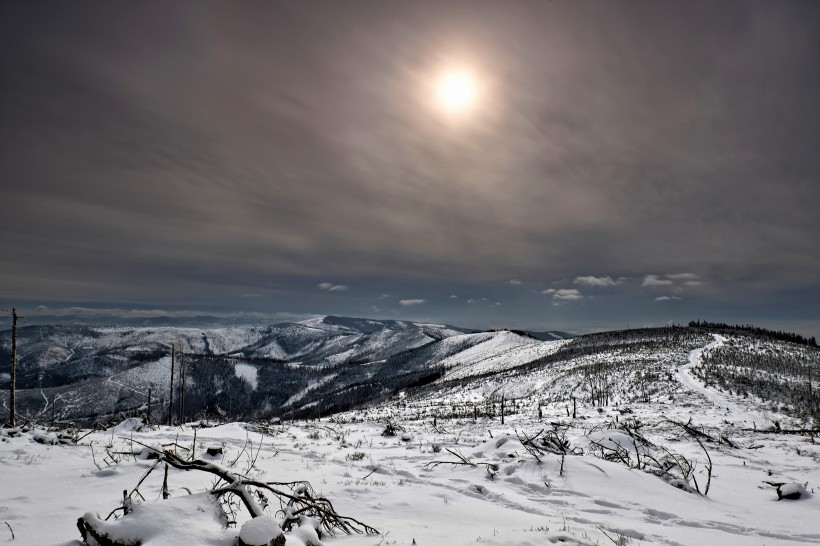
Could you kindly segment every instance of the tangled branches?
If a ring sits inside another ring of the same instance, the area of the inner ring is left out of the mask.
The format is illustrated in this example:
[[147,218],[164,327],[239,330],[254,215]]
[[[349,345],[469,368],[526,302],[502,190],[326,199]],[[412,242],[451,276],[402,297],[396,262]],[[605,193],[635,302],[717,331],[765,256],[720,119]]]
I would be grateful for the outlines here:
[[561,462],[559,475],[563,476],[565,458],[566,454],[583,455],[583,450],[577,447],[571,448],[570,443],[566,436],[569,425],[565,425],[555,422],[551,422],[552,430],[543,429],[534,435],[530,436],[522,435],[516,432],[518,438],[522,445],[537,461],[540,464],[545,453],[549,453],[561,456]]
[[[379,534],[376,529],[351,517],[340,515],[329,500],[316,494],[308,481],[281,482],[270,482],[251,479],[215,463],[198,459],[188,460],[169,450],[157,451],[158,459],[130,493],[124,492],[123,505],[112,512],[109,517],[121,509],[126,515],[130,512],[133,494],[141,496],[138,488],[152,471],[161,463],[165,463],[166,473],[162,492],[167,491],[167,470],[168,466],[184,471],[200,471],[214,475],[218,478],[209,491],[210,495],[220,500],[227,499],[227,504],[232,504],[232,499],[238,499],[253,518],[264,516],[271,507],[271,497],[280,505],[274,513],[280,520],[281,527],[284,532],[289,532],[308,519],[316,521],[318,535],[334,535],[340,532],[347,534]],[[104,535],[95,526],[95,521],[83,517],[77,523],[84,540],[89,536],[100,542],[99,536]]]
[[278,499],[280,506],[276,514],[284,517],[283,530],[287,532],[297,524],[301,516],[315,518],[320,522],[321,530],[328,535],[334,535],[338,532],[349,534],[361,533],[370,534],[379,534],[376,529],[351,517],[339,515],[329,500],[316,495],[310,483],[305,481],[283,482],[265,482],[251,479],[228,470],[208,461],[196,460],[190,461],[182,459],[174,453],[166,450],[159,457],[171,466],[180,470],[199,470],[216,475],[219,480],[209,493],[217,497],[229,494],[235,494],[253,517],[264,515],[264,510],[268,505],[267,492]]
[[[663,445],[656,445],[645,437],[641,431],[644,424],[637,420],[621,421],[618,426],[605,430],[592,432],[588,435],[592,454],[602,459],[622,463],[628,467],[647,472],[663,478],[670,484],[687,491],[702,493],[696,477],[697,461],[674,452]],[[684,423],[664,418],[664,422],[679,428],[699,445],[705,456],[707,479],[703,494],[708,495],[711,483],[712,471],[711,456],[701,440],[718,442],[708,434],[698,429],[690,422]],[[726,439],[720,439],[729,446],[735,445]],[[693,489],[689,483],[695,484]]]

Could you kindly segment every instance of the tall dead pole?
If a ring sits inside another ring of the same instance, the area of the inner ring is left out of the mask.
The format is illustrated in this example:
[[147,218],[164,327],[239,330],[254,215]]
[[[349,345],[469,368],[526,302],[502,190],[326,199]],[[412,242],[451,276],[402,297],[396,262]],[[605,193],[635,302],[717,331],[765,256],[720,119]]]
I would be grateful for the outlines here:
[[172,426],[173,402],[174,380],[175,352],[175,346],[173,343],[171,346],[171,366],[170,389],[169,400],[168,423],[167,421],[168,426]]
[[186,375],[187,359],[184,353],[181,352],[179,366],[179,410],[178,415],[181,423],[185,423],[184,405],[185,389]]
[[12,336],[11,359],[11,370],[9,412],[9,423],[12,427],[16,426],[16,366],[17,360],[16,349],[17,327],[18,319],[22,318],[16,312],[16,308],[12,308]]
[[149,386],[148,393],[147,412],[146,423],[150,425],[151,421],[152,407],[152,390]]

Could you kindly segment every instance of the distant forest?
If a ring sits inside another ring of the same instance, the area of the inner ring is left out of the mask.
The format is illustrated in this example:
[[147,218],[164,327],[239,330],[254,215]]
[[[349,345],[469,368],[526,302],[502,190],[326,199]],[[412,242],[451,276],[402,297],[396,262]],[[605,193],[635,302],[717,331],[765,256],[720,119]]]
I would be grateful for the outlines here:
[[815,337],[807,338],[797,334],[788,332],[771,330],[749,325],[731,325],[724,323],[711,322],[698,320],[692,321],[687,326],[692,327],[702,328],[712,332],[730,334],[736,334],[745,332],[773,340],[786,341],[816,347],[818,346]]

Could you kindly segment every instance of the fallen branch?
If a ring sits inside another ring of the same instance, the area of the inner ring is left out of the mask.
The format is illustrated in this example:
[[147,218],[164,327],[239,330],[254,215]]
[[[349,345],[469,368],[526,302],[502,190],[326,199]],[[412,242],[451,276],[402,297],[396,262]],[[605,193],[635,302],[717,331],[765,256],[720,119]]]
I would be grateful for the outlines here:
[[[280,512],[287,518],[282,527],[287,532],[296,522],[291,518],[303,515],[319,519],[321,525],[328,535],[334,535],[336,531],[342,531],[347,534],[361,533],[366,534],[379,534],[376,529],[353,518],[339,515],[329,500],[322,497],[316,497],[309,483],[304,481],[290,482],[261,482],[233,472],[214,463],[200,460],[188,461],[169,451],[164,451],[159,458],[175,468],[186,471],[198,470],[213,474],[228,485],[211,490],[211,494],[219,497],[228,493],[233,493],[240,499],[253,518],[264,514],[263,509],[254,497],[251,487],[268,491],[280,499]],[[276,487],[289,487],[290,492],[280,489]]]
[[741,431],[748,432],[752,432],[766,434],[778,434],[801,435],[816,435],[820,434],[820,429],[753,429],[745,428]]
[[691,437],[696,438],[704,438],[713,443],[720,443],[720,441],[693,426],[690,418],[688,422],[677,421],[664,416],[664,421],[681,428]]
[[[302,523],[303,518],[312,518],[318,521],[317,533],[333,536],[338,532],[349,534],[379,534],[376,529],[354,518],[338,514],[330,501],[323,497],[317,496],[309,483],[305,481],[285,482],[265,482],[251,479],[215,463],[201,460],[188,460],[169,450],[163,450],[154,464],[142,477],[130,494],[125,490],[123,497],[123,505],[115,509],[109,516],[120,510],[128,513],[132,494],[139,493],[138,488],[150,473],[161,463],[165,463],[166,476],[163,481],[162,494],[163,498],[167,498],[167,467],[171,466],[179,470],[188,471],[197,470],[212,474],[219,478],[209,493],[219,499],[227,495],[237,497],[253,518],[263,516],[268,505],[267,493],[276,497],[280,505],[277,515],[282,517],[282,529],[287,533]],[[118,546],[116,542],[95,526],[95,522],[84,517],[78,520],[77,524],[84,541],[89,536],[101,546]],[[224,482],[222,486],[217,485]]]
[[[713,466],[711,458],[708,451],[705,447],[699,437],[706,437],[712,441],[716,441],[712,437],[698,430],[691,426],[691,418],[688,423],[684,423],[667,418],[665,418],[666,421],[683,429],[690,437],[696,441],[706,456],[707,462],[707,482],[703,494],[707,497],[710,488]],[[693,473],[692,476],[697,488],[697,482]]]
[[433,468],[443,464],[472,466],[470,467],[484,466],[492,480],[500,468],[498,464],[492,461],[476,460],[474,461],[466,458],[464,455],[449,448],[445,448],[445,450],[459,459],[456,461],[446,461],[444,460],[428,462],[425,467]]
[[440,465],[444,464],[457,465],[465,465],[474,467],[478,465],[477,464],[463,456],[460,452],[455,451],[449,448],[445,448],[446,451],[458,458],[458,461],[432,461],[425,464],[425,467],[433,468]]

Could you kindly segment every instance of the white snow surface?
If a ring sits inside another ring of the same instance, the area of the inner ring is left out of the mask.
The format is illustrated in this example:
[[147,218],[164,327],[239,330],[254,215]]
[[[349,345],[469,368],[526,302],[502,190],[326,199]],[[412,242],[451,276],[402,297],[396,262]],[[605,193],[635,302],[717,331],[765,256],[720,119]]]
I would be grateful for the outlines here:
[[236,363],[234,371],[237,378],[244,379],[247,383],[251,385],[255,391],[258,387],[258,369],[254,366],[243,363]]
[[266,546],[274,539],[282,534],[280,522],[272,516],[264,515],[245,522],[240,529],[239,538],[248,546]]
[[715,406],[725,408],[730,419],[741,422],[745,421],[748,426],[753,426],[757,423],[765,423],[762,415],[745,411],[738,403],[731,401],[721,392],[706,387],[691,375],[691,368],[699,363],[703,353],[721,347],[727,339],[721,335],[713,334],[714,341],[702,348],[694,350],[690,355],[688,363],[680,367],[676,375],[677,379],[686,387],[700,394]]
[[[121,503],[123,489],[131,491],[154,462],[137,457],[109,455],[140,447],[136,444],[195,446],[195,456],[204,457],[205,445],[224,445],[224,455],[213,460],[257,480],[280,482],[306,480],[340,512],[378,528],[380,536],[353,535],[321,538],[325,546],[373,546],[377,544],[433,546],[467,545],[530,546],[549,544],[707,545],[738,546],[820,544],[820,504],[814,492],[820,483],[820,446],[806,436],[760,433],[748,430],[747,417],[754,417],[759,429],[767,422],[765,411],[688,380],[687,363],[669,363],[670,397],[653,394],[652,400],[598,408],[579,398],[577,419],[567,418],[566,398],[543,401],[540,420],[536,405],[507,416],[503,426],[497,417],[438,419],[435,427],[424,409],[432,403],[453,404],[480,392],[451,390],[419,398],[410,396],[368,409],[339,414],[330,419],[264,425],[233,423],[204,427],[137,427],[130,421],[109,431],[90,432],[77,446],[37,442],[55,433],[43,430],[0,429],[0,522],[8,522],[16,538],[0,523],[0,541],[24,545],[78,546],[77,517],[104,517]],[[138,488],[147,501],[136,504],[133,514],[103,524],[127,537],[141,536],[146,546],[193,544],[204,546],[235,546],[241,527],[250,517],[241,511],[236,526],[224,530],[205,491],[214,483],[212,474],[169,470],[170,500],[161,500],[162,471],[157,468]],[[725,435],[736,447],[705,442],[714,466],[709,496],[682,491],[662,478],[615,461],[596,458],[588,449],[581,455],[542,454],[540,462],[529,454],[519,438],[560,423],[571,446],[584,448],[594,441],[633,450],[634,440],[615,428],[619,420],[637,419],[649,440],[697,462],[696,477],[702,490],[706,480],[706,461],[700,446],[686,436],[661,426],[664,417],[695,423],[714,435]],[[549,379],[562,370],[534,371],[522,393],[539,383],[539,401],[548,388],[564,389],[563,382],[550,387]],[[304,524],[288,535],[287,546],[298,546],[313,540],[311,524]],[[808,492],[800,501],[778,500],[774,486],[763,482],[782,483],[786,489]],[[403,427],[411,440],[381,436],[387,416]],[[531,344],[506,336],[495,336],[511,350],[523,350]],[[687,356],[695,365],[703,352],[700,348]],[[787,427],[796,425],[783,416],[770,413]],[[732,417],[732,404],[749,416]],[[465,460],[473,464],[449,464]]]
[[467,336],[489,336],[487,339],[468,349],[458,353],[441,361],[442,365],[447,368],[455,368],[445,375],[445,380],[460,379],[477,375],[501,371],[519,366],[555,352],[570,340],[550,341],[541,341],[506,331],[483,334],[467,334]]
[[124,542],[130,541],[136,544],[142,539],[141,546],[178,546],[182,544],[191,544],[221,546],[234,546],[233,533],[228,532],[221,523],[224,518],[217,502],[206,491],[192,495],[178,496],[171,499],[135,503],[131,514],[118,520],[104,521],[92,512],[85,513],[84,518],[92,522],[112,539]]

